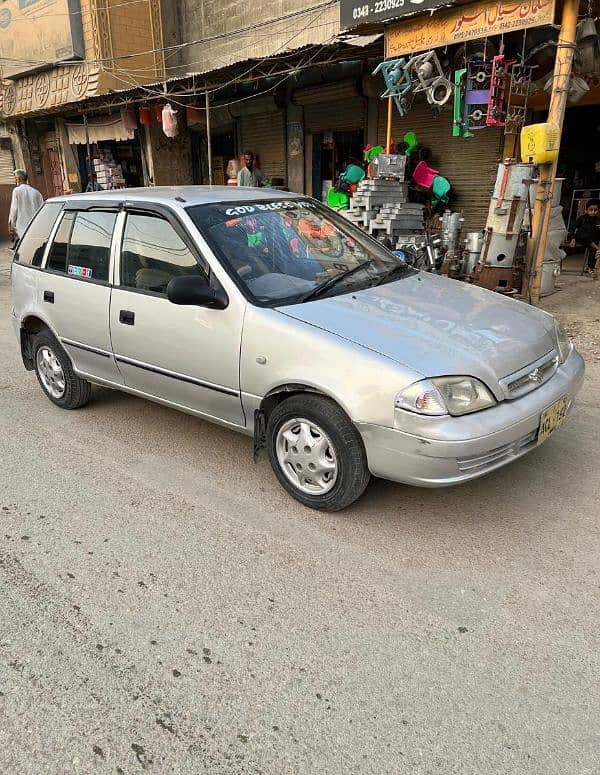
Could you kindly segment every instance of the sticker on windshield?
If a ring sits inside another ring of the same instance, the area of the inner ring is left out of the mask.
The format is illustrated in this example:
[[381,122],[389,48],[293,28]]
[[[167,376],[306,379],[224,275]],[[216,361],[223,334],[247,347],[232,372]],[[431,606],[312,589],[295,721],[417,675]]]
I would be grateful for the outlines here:
[[305,209],[315,209],[315,203],[308,200],[296,200],[292,201],[284,200],[276,200],[276,201],[256,203],[251,205],[243,205],[227,208],[224,215],[231,216],[237,216],[260,212],[287,210],[300,208]]
[[88,267],[84,267],[73,265],[68,265],[68,274],[74,276],[81,277],[87,279],[92,278],[92,269]]

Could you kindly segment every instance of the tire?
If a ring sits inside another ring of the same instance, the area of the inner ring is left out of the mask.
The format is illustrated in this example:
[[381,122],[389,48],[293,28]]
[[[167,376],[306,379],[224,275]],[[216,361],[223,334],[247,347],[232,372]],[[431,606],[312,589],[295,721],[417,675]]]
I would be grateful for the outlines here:
[[342,409],[331,400],[317,395],[301,394],[289,398],[276,406],[269,418],[267,428],[267,444],[270,463],[280,483],[291,496],[310,508],[327,511],[338,511],[347,507],[361,496],[368,484],[370,478],[364,446],[359,433]]
[[49,330],[45,329],[36,335],[33,342],[33,356],[35,372],[41,387],[46,395],[55,405],[68,410],[80,408],[89,402],[91,394],[91,384],[75,374],[70,360],[66,352]]

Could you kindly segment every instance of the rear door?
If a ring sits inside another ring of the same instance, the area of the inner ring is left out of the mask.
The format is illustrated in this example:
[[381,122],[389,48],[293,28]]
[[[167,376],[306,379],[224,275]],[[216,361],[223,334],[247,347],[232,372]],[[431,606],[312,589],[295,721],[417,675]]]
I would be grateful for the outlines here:
[[64,210],[57,226],[38,285],[38,302],[46,319],[70,356],[77,372],[86,376],[93,377],[123,385],[123,379],[115,362],[110,341],[109,316],[111,289],[111,259],[117,211],[108,209],[94,210]]
[[116,360],[128,387],[232,425],[245,426],[239,386],[239,355],[245,306],[239,298],[230,298],[227,309],[210,309],[197,306],[178,306],[167,300],[166,289],[171,277],[196,274],[206,275],[213,284],[217,282],[191,236],[173,214],[143,210],[129,210],[121,216],[123,220],[118,282],[112,293],[110,320],[112,341]]

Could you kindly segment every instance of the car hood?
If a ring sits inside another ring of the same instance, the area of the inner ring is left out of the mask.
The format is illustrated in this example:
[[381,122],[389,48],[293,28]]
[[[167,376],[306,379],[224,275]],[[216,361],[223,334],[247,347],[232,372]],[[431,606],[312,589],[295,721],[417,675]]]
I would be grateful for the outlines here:
[[537,360],[556,348],[552,317],[532,306],[468,284],[420,272],[391,283],[351,293],[278,308],[281,313],[334,334],[397,361],[427,377],[464,374],[479,378],[499,393],[498,381]]

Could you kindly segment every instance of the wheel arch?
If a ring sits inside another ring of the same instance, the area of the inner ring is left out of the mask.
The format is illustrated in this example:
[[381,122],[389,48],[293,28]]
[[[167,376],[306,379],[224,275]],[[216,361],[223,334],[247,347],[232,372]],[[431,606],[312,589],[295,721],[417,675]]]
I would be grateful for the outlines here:
[[56,336],[47,322],[37,315],[32,313],[25,316],[21,322],[20,331],[20,336],[21,356],[26,370],[31,371],[34,369],[33,351],[33,340],[36,334],[45,329],[49,330],[54,336]]
[[268,391],[262,399],[260,404],[259,411],[262,412],[267,420],[274,408],[283,401],[293,396],[305,393],[322,396],[329,399],[335,403],[350,417],[347,408],[334,396],[318,387],[300,382],[288,382],[275,387]]

